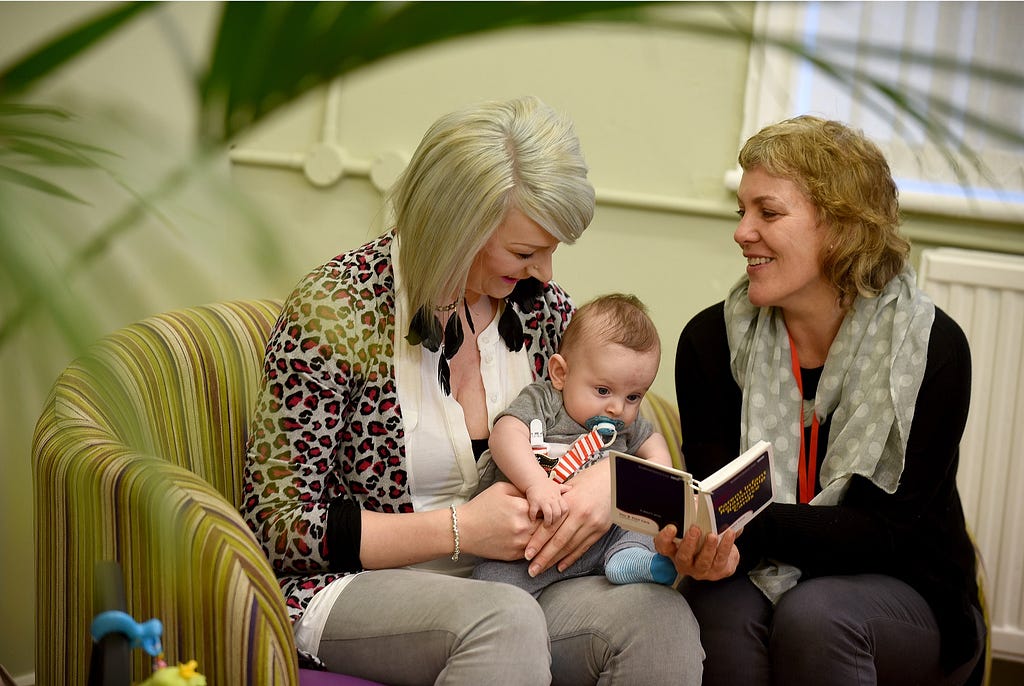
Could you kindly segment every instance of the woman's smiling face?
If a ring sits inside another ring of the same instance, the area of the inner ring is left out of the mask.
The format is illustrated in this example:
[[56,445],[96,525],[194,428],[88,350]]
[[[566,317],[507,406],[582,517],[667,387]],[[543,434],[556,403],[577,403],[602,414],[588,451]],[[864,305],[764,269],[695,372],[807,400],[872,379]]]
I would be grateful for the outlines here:
[[470,302],[483,295],[498,299],[502,299],[510,295],[517,282],[532,276],[545,283],[552,278],[552,256],[559,243],[557,239],[517,209],[511,208],[501,223],[475,257],[467,277],[466,289]]
[[816,206],[792,180],[769,175],[761,166],[744,171],[737,193],[740,219],[733,238],[740,246],[747,261],[747,273],[750,279],[749,300],[757,307],[771,306],[799,309],[802,303],[810,304],[825,296],[834,297],[834,290],[822,274],[821,257],[827,228],[819,221]]

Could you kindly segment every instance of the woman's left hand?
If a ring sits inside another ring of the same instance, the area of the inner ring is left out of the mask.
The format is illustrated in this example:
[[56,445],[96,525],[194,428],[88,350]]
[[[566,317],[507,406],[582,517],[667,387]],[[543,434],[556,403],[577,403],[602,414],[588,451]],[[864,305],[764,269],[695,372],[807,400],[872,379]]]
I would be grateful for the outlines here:
[[681,539],[676,540],[677,531],[675,525],[670,524],[661,530],[654,539],[655,547],[658,553],[671,559],[678,573],[699,580],[718,580],[731,576],[736,570],[741,557],[735,543],[738,533],[730,529],[720,535],[708,534],[703,544],[700,544],[700,530],[694,525]]
[[572,479],[572,488],[563,495],[568,503],[568,511],[561,519],[550,526],[544,525],[537,528],[526,547],[525,557],[532,562],[529,568],[530,576],[536,576],[557,563],[558,571],[563,571],[580,558],[611,526],[611,513],[609,460],[605,459],[595,465],[576,474]]

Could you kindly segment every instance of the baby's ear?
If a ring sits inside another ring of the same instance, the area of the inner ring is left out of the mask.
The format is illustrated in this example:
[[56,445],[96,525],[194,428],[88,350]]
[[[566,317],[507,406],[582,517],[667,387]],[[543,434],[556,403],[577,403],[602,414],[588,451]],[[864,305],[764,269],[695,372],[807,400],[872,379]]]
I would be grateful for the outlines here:
[[557,390],[561,391],[563,389],[567,372],[567,362],[563,356],[559,354],[555,354],[548,360],[548,374],[553,387]]

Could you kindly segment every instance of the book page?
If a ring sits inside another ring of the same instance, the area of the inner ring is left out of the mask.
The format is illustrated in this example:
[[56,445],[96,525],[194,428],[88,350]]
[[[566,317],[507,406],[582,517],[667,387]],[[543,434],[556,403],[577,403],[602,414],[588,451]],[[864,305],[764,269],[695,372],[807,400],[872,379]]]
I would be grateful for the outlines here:
[[616,451],[610,451],[612,488],[613,522],[623,527],[653,536],[667,524],[675,524],[680,534],[685,531],[687,522],[692,522],[694,515],[694,491],[691,477],[688,473],[644,460],[640,458]]
[[772,502],[774,493],[772,481],[771,448],[770,444],[762,442],[743,455],[738,465],[739,469],[731,469],[729,475],[712,489],[708,487],[709,479],[699,483],[700,490],[707,495],[714,520],[711,531],[715,533],[723,532],[730,527],[739,528],[759,513]]
[[772,445],[762,441],[704,480],[698,482],[687,472],[645,461],[641,458],[616,451],[608,451],[611,464],[612,521],[619,526],[653,536],[667,524],[675,524],[680,537],[695,523],[703,533],[721,533],[730,528],[742,527],[772,502],[774,497],[772,478]]

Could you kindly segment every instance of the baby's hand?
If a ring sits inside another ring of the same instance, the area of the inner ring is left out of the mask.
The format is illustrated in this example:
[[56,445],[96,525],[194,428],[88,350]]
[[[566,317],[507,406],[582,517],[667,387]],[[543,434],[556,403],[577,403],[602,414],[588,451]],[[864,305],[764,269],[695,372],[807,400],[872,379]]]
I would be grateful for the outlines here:
[[544,480],[527,488],[525,493],[530,509],[530,516],[534,519],[543,519],[545,525],[549,526],[559,521],[568,511],[568,502],[561,496],[572,487],[565,484],[559,484],[549,480]]

